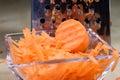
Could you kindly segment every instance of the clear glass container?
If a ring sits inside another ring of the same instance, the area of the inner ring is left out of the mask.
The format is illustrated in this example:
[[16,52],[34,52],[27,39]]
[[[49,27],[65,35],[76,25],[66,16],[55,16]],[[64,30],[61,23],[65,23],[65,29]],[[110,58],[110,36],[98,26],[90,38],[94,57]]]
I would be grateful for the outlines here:
[[[97,56],[95,56],[95,59],[99,62],[99,66],[94,66],[95,65],[94,62],[90,61],[92,60],[88,58],[90,57],[71,58],[67,59],[48,60],[47,61],[33,62],[21,64],[13,64],[11,56],[10,48],[10,44],[12,44],[11,40],[10,42],[10,38],[11,38],[16,41],[18,41],[24,35],[21,33],[15,33],[7,34],[5,35],[5,39],[7,54],[8,66],[13,73],[18,79],[19,80],[102,80],[106,74],[110,71],[115,62],[115,61],[112,56],[112,52],[114,51],[114,48],[107,43],[102,39],[94,32],[93,33],[92,29],[87,29],[87,30],[89,34],[90,42],[89,48],[91,49],[93,48],[98,44],[96,43],[101,42],[104,43],[107,47],[108,45],[109,49],[108,53],[100,52],[101,55]],[[54,30],[46,30],[46,32],[50,34],[52,36],[54,36]],[[79,67],[80,65],[80,69],[78,70],[76,70],[76,66]],[[100,61],[106,61],[108,63],[103,63]],[[84,66],[89,66],[88,69],[86,69],[86,67]],[[41,32],[40,31],[36,33],[36,34]],[[94,76],[91,76],[92,73]],[[30,70],[31,68],[31,72],[29,72]],[[97,72],[97,73],[94,74],[95,73],[93,72]],[[29,69],[29,71],[26,70]],[[69,72],[69,73],[66,72],[70,71]],[[93,65],[91,66],[88,65]],[[92,77],[87,77],[90,76]],[[31,73],[32,71],[32,75]],[[42,71],[42,75],[41,73]],[[47,71],[44,71],[45,70]]]

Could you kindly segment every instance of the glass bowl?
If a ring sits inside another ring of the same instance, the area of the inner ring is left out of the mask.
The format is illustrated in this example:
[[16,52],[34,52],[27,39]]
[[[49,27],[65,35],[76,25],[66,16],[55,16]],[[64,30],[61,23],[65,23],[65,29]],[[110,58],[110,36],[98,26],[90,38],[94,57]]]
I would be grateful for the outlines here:
[[[107,72],[111,70],[116,60],[113,58],[113,54],[112,54],[115,49],[102,39],[94,32],[89,28],[87,31],[89,35],[90,41],[89,49],[95,48],[96,44],[100,42],[106,45],[109,49],[108,53],[106,53],[102,51],[98,54],[101,54],[93,57],[99,62],[99,64],[95,64],[94,61],[90,61],[92,60],[88,57],[80,57],[76,58],[62,59],[50,60],[35,62],[26,63],[22,64],[13,64],[11,56],[10,45],[12,42],[10,40],[11,38],[16,41],[18,41],[22,36],[23,38],[23,33],[16,33],[6,34],[5,37],[6,48],[7,54],[8,66],[13,73],[17,78],[19,80],[102,80]],[[44,30],[52,36],[54,36],[54,30]],[[39,31],[35,34],[38,34],[42,31]],[[86,67],[87,65],[87,69]],[[90,66],[91,65],[93,66]]]

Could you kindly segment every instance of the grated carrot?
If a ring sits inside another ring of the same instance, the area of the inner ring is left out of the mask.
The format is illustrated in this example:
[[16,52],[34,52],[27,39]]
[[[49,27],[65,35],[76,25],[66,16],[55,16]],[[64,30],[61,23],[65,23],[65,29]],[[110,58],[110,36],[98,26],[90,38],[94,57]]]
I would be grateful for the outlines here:
[[[28,66],[20,67],[19,66],[18,70],[24,78],[26,80],[96,80],[99,76],[107,67],[114,59],[115,63],[112,69],[112,71],[115,67],[118,61],[118,52],[113,50],[112,57],[113,58],[107,59],[98,60],[93,57],[98,56],[99,56],[102,51],[104,51],[105,54],[103,55],[109,55],[109,48],[104,44],[100,42],[94,47],[96,48],[91,49],[87,48],[85,52],[81,51],[78,49],[77,49],[78,51],[73,52],[69,49],[63,48],[60,47],[63,45],[64,41],[62,40],[57,40],[56,37],[52,37],[48,34],[45,32],[41,32],[41,34],[40,35],[36,35],[34,28],[31,33],[30,30],[26,28],[23,30],[24,38],[22,38],[17,42],[13,41],[15,40],[9,39],[14,43],[10,45],[10,48],[12,59],[13,64],[20,64],[32,62],[36,62],[50,60],[62,59],[77,58],[82,58],[86,57],[90,59],[90,60],[79,62],[70,62],[66,63],[66,62],[61,63],[47,64],[37,64]],[[64,27],[63,27],[59,29],[64,29]],[[71,25],[68,23],[69,26],[66,27],[68,27]],[[86,51],[88,50],[89,52]],[[81,45],[80,47],[82,47]],[[83,47],[85,47],[84,45]]]

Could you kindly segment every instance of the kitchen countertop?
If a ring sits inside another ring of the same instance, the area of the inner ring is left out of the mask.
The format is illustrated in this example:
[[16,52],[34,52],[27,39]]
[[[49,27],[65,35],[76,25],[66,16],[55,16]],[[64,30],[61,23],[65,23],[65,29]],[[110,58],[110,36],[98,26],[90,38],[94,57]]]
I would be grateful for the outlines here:
[[[4,38],[3,36],[7,33],[15,32],[19,32],[23,30],[22,29],[26,27],[30,28],[30,14],[31,16],[30,11],[30,0],[6,0],[6,3],[4,0],[0,0],[0,11],[1,9],[0,16],[0,50],[4,51],[3,52],[3,54],[0,54],[0,61],[3,60],[5,60],[6,54],[4,42]],[[120,14],[119,16],[120,10],[119,11],[120,4],[119,6],[120,0],[110,0],[112,1],[111,4],[111,17],[112,21],[111,34],[111,45],[119,51],[120,51]],[[0,80],[18,80],[15,77],[8,68],[6,64],[0,64]],[[114,72],[110,73],[109,73],[106,75],[105,80],[114,80],[117,78],[115,77],[120,77],[120,63],[119,63],[116,68]]]

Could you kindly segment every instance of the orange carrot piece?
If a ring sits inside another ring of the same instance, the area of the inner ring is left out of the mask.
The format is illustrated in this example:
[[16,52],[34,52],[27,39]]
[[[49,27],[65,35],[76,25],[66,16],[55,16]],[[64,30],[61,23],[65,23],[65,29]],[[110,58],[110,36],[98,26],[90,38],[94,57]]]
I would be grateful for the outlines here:
[[117,77],[116,80],[120,80],[120,77]]
[[55,37],[57,41],[62,41],[63,43],[61,47],[61,49],[66,49],[73,52],[80,51],[84,52],[87,48],[89,44],[89,37],[87,32],[85,28],[80,22],[73,19],[68,19],[70,20],[67,20],[60,24],[57,29],[55,33]]

